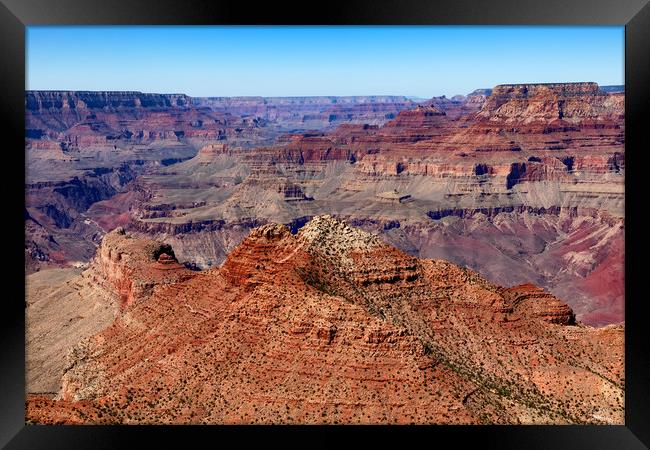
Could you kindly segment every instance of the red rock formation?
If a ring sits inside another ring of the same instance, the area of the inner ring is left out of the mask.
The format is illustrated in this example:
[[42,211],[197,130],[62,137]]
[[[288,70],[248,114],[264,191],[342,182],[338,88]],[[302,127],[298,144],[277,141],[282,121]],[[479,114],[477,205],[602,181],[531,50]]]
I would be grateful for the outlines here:
[[201,148],[198,153],[197,156],[202,159],[208,160],[212,159],[217,156],[222,154],[226,154],[228,151],[228,146],[225,144],[210,144]]
[[133,304],[147,299],[152,293],[155,286],[178,282],[189,277],[191,272],[176,262],[170,247],[153,241],[134,239],[125,233],[124,229],[120,227],[104,236],[102,244],[88,270],[84,273],[85,277],[102,286],[106,291],[114,293],[121,308],[125,308]]
[[228,139],[245,145],[253,141],[271,142],[275,131],[265,129],[266,123],[258,118],[239,117],[220,113],[196,106],[191,98],[181,94],[149,94],[138,92],[87,92],[27,91],[26,96],[26,119],[27,137],[31,140],[51,140],[61,144],[70,151],[83,153],[89,149],[101,148],[108,152],[110,148],[138,145],[146,145],[160,140],[175,143],[195,140],[199,141]]
[[438,126],[446,115],[444,112],[439,110],[432,106],[418,106],[417,109],[401,111],[397,117],[397,118],[385,124],[386,129],[395,127],[404,128],[432,128]]
[[[602,217],[609,216],[623,224],[624,136],[623,95],[602,93],[594,83],[545,85],[510,85],[471,94],[475,106],[462,112],[452,104],[470,100],[436,98],[415,109],[406,110],[382,126],[343,125],[332,131],[318,131],[281,136],[275,146],[230,152],[231,165],[241,167],[241,183],[234,186],[232,172],[218,168],[222,157],[215,158],[210,180],[221,179],[224,187],[211,200],[202,189],[184,191],[184,197],[201,199],[200,206],[176,210],[172,220],[143,216],[137,227],[152,233],[196,227],[195,222],[204,220],[240,223],[242,218],[291,223],[326,212],[358,222],[371,221],[402,223],[404,232],[383,230],[395,235],[393,243],[416,254],[431,254],[444,247],[447,257],[491,275],[490,280],[514,284],[532,280],[550,290],[565,295],[580,318],[589,316],[607,296],[615,299],[608,307],[613,312],[600,311],[595,317],[610,317],[615,322],[622,320],[623,295],[617,282],[603,287],[607,293],[598,301],[583,279],[609,256],[617,253],[615,241],[622,238],[622,232],[604,240],[590,250],[560,250],[562,242],[587,223],[594,231],[609,223]],[[183,247],[193,240],[207,252],[220,255],[214,264],[219,264],[227,253],[206,243],[214,238],[198,233],[178,241]],[[179,186],[174,176],[157,178],[151,195],[164,195]],[[396,190],[412,201],[392,206],[381,194]],[[446,217],[459,217],[462,223],[447,226],[448,222],[436,223]],[[566,225],[561,216],[582,217]],[[180,260],[193,260],[181,247]],[[538,247],[539,232],[547,245]],[[569,291],[567,286],[581,286],[579,291]],[[219,233],[219,241],[230,238]],[[518,250],[512,242],[523,242]],[[486,215],[486,224],[477,218]],[[603,268],[610,278],[616,275]]]
[[[72,240],[57,227],[73,230],[96,241],[101,237],[92,220],[105,230],[119,225],[173,241],[179,260],[203,267],[216,267],[253,226],[270,221],[292,224],[294,231],[308,218],[325,212],[364,224],[380,224],[381,231],[392,243],[414,254],[442,256],[485,273],[491,281],[509,285],[531,281],[568,300],[579,319],[600,325],[623,321],[622,269],[620,265],[624,198],[624,94],[603,92],[594,82],[532,85],[505,85],[477,91],[464,98],[434,98],[417,107],[407,105],[393,118],[362,125],[353,123],[365,116],[359,115],[336,128],[304,130],[322,127],[325,111],[360,111],[367,106],[375,119],[384,106],[397,108],[400,101],[318,98],[268,99],[243,98],[202,100],[190,106],[162,109],[138,107],[149,115],[141,120],[143,129],[171,134],[181,121],[187,137],[192,130],[224,129],[217,141],[204,146],[195,159],[167,168],[145,162],[138,171],[146,174],[137,181],[143,192],[140,204],[121,209],[120,197],[100,215],[88,214],[91,223],[86,225],[85,204],[71,209],[68,203],[81,197],[101,200],[115,191],[78,186],[48,186],[30,183],[28,212],[42,227],[29,222],[35,238],[26,243],[27,254],[48,261],[86,260],[94,245],[74,248]],[[83,136],[117,137],[117,143],[139,140],[113,125],[119,119],[89,119],[78,125]],[[273,127],[273,136],[287,131],[282,121],[300,132],[279,137],[273,146],[258,133]],[[27,129],[37,151],[44,141],[36,127]],[[389,202],[383,193],[396,191],[410,202]],[[572,244],[593,232],[588,249]],[[73,142],[60,152],[67,156],[75,153]],[[54,160],[38,159],[48,171]],[[201,122],[212,107],[212,122]],[[179,143],[187,138],[168,135]],[[120,115],[130,109],[119,105]],[[236,119],[225,114],[230,107]],[[604,228],[615,227],[606,237]],[[383,224],[399,224],[383,230]],[[61,244],[48,242],[48,235]],[[611,283],[598,283],[605,276]],[[107,211],[115,211],[115,221]]]
[[149,245],[116,231],[97,258],[113,276],[108,288],[121,288],[116,275],[124,261],[137,279],[152,280],[154,286],[146,300],[132,302],[113,325],[74,348],[57,401],[30,395],[27,404],[27,420],[40,423],[623,423],[623,327],[596,329],[573,323],[571,310],[563,302],[530,285],[507,289],[493,285],[474,272],[444,261],[420,260],[387,245],[376,237],[326,216],[314,218],[294,236],[285,226],[270,224],[258,228],[234,250],[220,269],[189,273],[175,283],[164,285],[170,272],[151,267]]
[[539,317],[548,322],[566,325],[570,325],[575,324],[575,315],[569,306],[555,298],[551,295],[540,288],[531,284],[525,284],[505,290],[503,294],[507,301],[509,308],[516,312],[525,316],[534,316]]
[[518,122],[522,121],[526,124],[537,122],[563,124],[579,123],[584,125],[584,119],[622,119],[623,112],[622,95],[609,95],[601,91],[596,83],[553,83],[551,84],[534,84],[500,85],[495,87],[483,105],[482,110],[476,115],[480,119],[486,119],[491,121]]

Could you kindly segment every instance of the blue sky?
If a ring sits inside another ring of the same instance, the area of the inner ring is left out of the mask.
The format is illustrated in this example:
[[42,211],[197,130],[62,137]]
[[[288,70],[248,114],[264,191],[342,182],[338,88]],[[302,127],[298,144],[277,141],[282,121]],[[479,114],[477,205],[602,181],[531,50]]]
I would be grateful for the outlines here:
[[272,96],[333,95],[405,95],[426,98],[442,95],[466,94],[475,89],[508,83],[595,81],[601,85],[624,84],[624,28],[619,26],[558,27],[540,26],[519,27],[491,26],[274,27],[244,26],[235,27],[131,26],[29,26],[27,30],[27,89],[60,90],[131,90],[162,93],[183,93],[193,96],[236,96],[249,95]]

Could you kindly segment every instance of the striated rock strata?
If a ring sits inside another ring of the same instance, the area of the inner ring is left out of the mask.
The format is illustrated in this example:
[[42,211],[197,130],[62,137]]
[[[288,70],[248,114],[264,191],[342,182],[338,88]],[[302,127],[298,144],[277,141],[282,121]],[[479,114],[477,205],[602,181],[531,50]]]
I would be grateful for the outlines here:
[[281,222],[296,230],[312,216],[327,213],[381,233],[394,245],[414,255],[444,258],[480,271],[492,282],[509,285],[533,282],[568,301],[580,320],[600,326],[624,321],[623,262],[625,153],[624,148],[624,95],[618,92],[606,93],[594,83],[501,85],[460,98],[435,98],[405,110],[384,124],[344,124],[334,129],[280,135],[274,145],[252,149],[204,147],[198,157],[150,173],[140,181],[150,200],[133,209],[131,228],[149,236],[173,240],[179,259],[206,268],[221,264],[230,250],[254,227],[265,222]]
[[[82,91],[25,91],[26,146],[28,213],[33,220],[26,223],[25,263],[28,274],[46,267],[72,265],[79,261],[88,261],[102,235],[116,226],[127,225],[133,197],[126,204],[121,194],[133,194],[134,186],[127,185],[138,174],[179,163],[195,156],[200,148],[227,144],[232,148],[248,149],[262,145],[271,145],[278,136],[287,132],[305,131],[316,128],[331,128],[339,124],[370,122],[379,125],[395,117],[401,109],[415,107],[415,103],[404,97],[377,96],[365,97],[308,97],[286,98],[239,97],[229,98],[192,98],[182,94],[158,94],[129,91],[122,92]],[[114,204],[104,203],[101,207],[110,207],[118,219],[90,210],[91,206],[116,196]],[[111,186],[99,186],[100,192],[93,192],[98,181]],[[64,186],[75,185],[74,189],[60,189]],[[202,154],[199,159],[210,156]]]
[[[296,235],[283,225],[269,224],[257,228],[231,252],[222,267],[199,272],[161,270],[161,265],[173,264],[172,250],[159,244],[157,261],[150,245],[119,231],[107,235],[95,263],[103,289],[116,293],[131,292],[133,298],[110,326],[77,344],[71,351],[56,399],[30,394],[27,403],[27,420],[39,423],[551,423],[623,423],[624,376],[623,361],[623,327],[592,328],[576,322],[572,311],[565,303],[532,285],[504,288],[487,281],[476,272],[441,260],[418,259],[390,246],[377,237],[326,216],[312,218]],[[137,279],[152,284],[146,295],[135,289]]]

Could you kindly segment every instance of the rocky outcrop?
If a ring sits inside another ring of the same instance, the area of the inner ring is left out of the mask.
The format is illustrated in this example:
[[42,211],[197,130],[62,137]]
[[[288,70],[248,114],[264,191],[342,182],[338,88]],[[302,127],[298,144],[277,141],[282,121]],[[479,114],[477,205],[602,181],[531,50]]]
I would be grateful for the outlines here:
[[124,309],[138,302],[146,300],[152,293],[155,286],[176,283],[189,277],[191,272],[178,263],[173,255],[171,246],[147,240],[133,239],[120,227],[105,235],[94,259],[82,276],[101,286],[108,292],[114,293],[120,308]]
[[401,111],[396,118],[385,125],[386,128],[398,127],[401,128],[431,128],[439,125],[446,114],[433,106],[419,106],[413,110],[409,110]]
[[208,144],[200,149],[196,157],[198,159],[204,160],[206,163],[211,161],[220,155],[227,154],[228,152],[228,146],[225,144]]
[[510,308],[520,314],[535,316],[549,322],[564,325],[571,325],[575,324],[575,315],[568,305],[558,300],[551,295],[540,288],[531,284],[525,284],[508,289],[504,291],[504,296]]
[[[171,271],[163,271],[166,278],[149,278],[155,285],[147,299],[131,303],[122,317],[104,330],[78,344],[70,354],[58,399],[30,396],[27,403],[27,420],[38,423],[543,423],[623,423],[623,327],[593,329],[573,322],[570,308],[556,298],[531,285],[507,289],[491,284],[477,273],[445,261],[416,259],[386,244],[378,238],[325,215],[312,218],[295,236],[287,227],[271,223],[255,229],[228,257],[222,268],[191,273],[174,284],[165,284]],[[114,274],[125,260],[132,274],[153,273],[152,265],[172,260],[169,248],[152,263],[151,244],[118,232],[109,235],[109,242],[98,258]],[[563,384],[570,379],[571,391]]]
[[596,83],[552,83],[550,84],[531,84],[499,85],[494,88],[477,115],[478,119],[486,119],[490,121],[502,121],[506,123],[519,122],[525,124],[540,122],[561,124],[584,123],[585,119],[620,119],[624,113],[622,102],[622,97],[607,94],[600,90]]
[[156,289],[186,280],[193,273],[177,262],[170,245],[149,240],[135,239],[120,227],[105,236],[93,260],[88,264],[75,261],[75,268],[55,269],[45,269],[27,276],[26,316],[27,390],[50,397],[61,389],[61,378],[67,366],[69,357],[75,345],[112,324],[116,319],[121,320],[129,316],[128,310],[138,304],[149,299]]

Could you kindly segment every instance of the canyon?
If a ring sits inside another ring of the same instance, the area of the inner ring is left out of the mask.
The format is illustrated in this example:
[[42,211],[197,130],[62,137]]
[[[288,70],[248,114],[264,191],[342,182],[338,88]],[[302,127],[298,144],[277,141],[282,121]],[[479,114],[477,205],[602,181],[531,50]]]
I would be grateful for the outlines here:
[[[414,107],[415,103],[404,97],[380,97],[228,98],[192,98],[182,94],[152,94],[137,92],[95,92],[27,91],[25,98],[26,122],[26,239],[25,243],[26,271],[31,273],[43,267],[81,265],[88,262],[105,232],[129,221],[127,206],[135,203],[140,193],[132,182],[143,173],[180,162],[196,156],[199,149],[208,143],[225,142],[245,149],[272,143],[281,134],[362,121],[381,123],[395,116],[402,109]],[[121,205],[118,212],[114,203]]]
[[298,97],[294,98],[222,97],[204,98],[131,92],[26,92],[26,273],[50,267],[86,267],[105,233],[118,226],[174,244],[180,262],[198,270],[221,265],[227,255],[254,227],[273,220],[295,228],[317,214],[330,214],[373,232],[378,230],[386,241],[416,256],[443,258],[481,272],[492,282],[508,285],[532,281],[569,302],[580,319],[595,326],[624,322],[624,92],[614,86],[601,89],[594,82],[536,85],[503,85],[474,91],[466,96],[436,97],[418,104],[404,97]]
[[[595,329],[580,323],[569,305],[530,283],[506,288],[490,283],[478,273],[443,260],[417,258],[383,242],[381,238],[326,215],[314,217],[295,234],[285,225],[269,223],[256,228],[230,253],[221,267],[195,272],[178,263],[172,246],[136,236],[119,227],[105,236],[88,269],[41,288],[37,296],[29,296],[27,354],[33,369],[27,385],[50,383],[55,395],[33,392],[27,397],[27,420],[31,423],[64,424],[230,423],[293,423],[478,424],[482,423],[595,424],[622,424],[624,393],[623,343],[624,329],[619,324]],[[43,342],[77,340],[65,356]],[[99,332],[88,324],[96,309],[107,319]],[[74,311],[78,318],[60,327],[64,315],[52,316],[47,311]],[[64,289],[56,305],[46,301],[43,290]],[[47,358],[47,371],[34,363]],[[31,326],[48,322],[48,328]]]
[[104,234],[117,226],[173,244],[180,262],[196,270],[219,266],[227,255],[254,227],[267,222],[281,222],[295,230],[316,214],[331,214],[367,231],[379,232],[387,242],[415,256],[442,258],[478,271],[494,283],[509,285],[531,281],[570,303],[580,319],[594,326],[624,322],[624,91],[616,87],[599,88],[594,82],[527,85],[503,85],[474,91],[466,96],[440,97],[417,103],[402,97],[191,98],[186,96],[135,93],[27,92],[26,256],[27,274],[47,267],[86,267]]
[[319,97],[204,97],[134,92],[26,91],[25,219],[27,421],[34,423],[453,423],[623,424],[624,403],[625,88],[587,83],[504,84],[449,98],[413,99],[402,96]]

